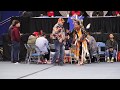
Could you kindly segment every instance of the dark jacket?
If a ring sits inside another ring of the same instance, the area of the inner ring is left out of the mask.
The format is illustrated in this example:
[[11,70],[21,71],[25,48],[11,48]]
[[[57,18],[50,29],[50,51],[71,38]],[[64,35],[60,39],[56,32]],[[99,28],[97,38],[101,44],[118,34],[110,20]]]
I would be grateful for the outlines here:
[[117,50],[117,42],[114,40],[115,41],[111,41],[110,39],[106,41],[106,49],[112,48],[116,50]]

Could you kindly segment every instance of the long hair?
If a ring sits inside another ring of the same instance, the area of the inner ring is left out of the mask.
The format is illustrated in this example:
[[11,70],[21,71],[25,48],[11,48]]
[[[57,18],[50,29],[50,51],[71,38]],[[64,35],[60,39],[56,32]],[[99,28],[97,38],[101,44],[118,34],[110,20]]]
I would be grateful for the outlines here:
[[14,26],[19,23],[21,22],[17,20],[13,20],[12,25]]

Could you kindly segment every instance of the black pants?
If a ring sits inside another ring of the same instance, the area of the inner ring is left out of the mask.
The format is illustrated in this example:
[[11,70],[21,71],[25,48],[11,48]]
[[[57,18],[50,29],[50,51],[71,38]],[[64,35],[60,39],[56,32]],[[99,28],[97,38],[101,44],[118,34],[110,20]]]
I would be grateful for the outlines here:
[[50,50],[48,48],[48,54],[46,54],[42,57],[44,57],[45,60],[45,57],[48,61],[49,60],[50,54]]
[[82,43],[81,41],[80,46],[79,57],[80,58],[81,58],[82,52]]

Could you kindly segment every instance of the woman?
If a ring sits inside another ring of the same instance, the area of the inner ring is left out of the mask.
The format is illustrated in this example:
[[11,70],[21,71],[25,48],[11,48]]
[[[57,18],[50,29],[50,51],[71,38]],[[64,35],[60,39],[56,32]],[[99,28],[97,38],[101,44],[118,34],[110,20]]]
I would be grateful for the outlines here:
[[11,51],[13,56],[11,57],[13,57],[13,61],[12,62],[17,64],[19,62],[19,58],[20,46],[20,31],[19,30],[20,26],[20,22],[17,20],[15,20],[13,26],[12,24],[11,35],[11,40],[13,45],[12,46],[12,51]]

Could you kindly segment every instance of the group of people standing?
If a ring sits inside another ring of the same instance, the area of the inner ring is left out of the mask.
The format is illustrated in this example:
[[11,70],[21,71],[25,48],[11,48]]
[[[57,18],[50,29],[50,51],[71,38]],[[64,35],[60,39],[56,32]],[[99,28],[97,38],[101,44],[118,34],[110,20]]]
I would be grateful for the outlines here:
[[[90,35],[89,29],[88,31],[79,20],[73,19],[74,25],[74,29],[71,33],[70,38],[72,38],[72,41],[70,47],[72,46],[76,47],[74,49],[74,56],[75,58],[78,62],[77,66],[78,65],[82,65],[87,61],[86,56],[89,56],[91,59],[95,57],[94,56],[95,54],[99,54],[98,52],[98,48],[97,43],[94,37]],[[64,19],[60,18],[58,19],[58,23],[53,27],[52,38],[54,41],[55,49],[56,51],[54,56],[53,57],[52,64],[56,65],[56,60],[58,60],[58,65],[63,65],[64,63],[64,58],[65,46],[64,42],[66,41],[65,38],[65,30],[63,26],[64,22],[65,22]],[[116,39],[115,41],[114,36],[112,33],[109,35],[109,39],[106,41],[105,54],[106,58],[107,56],[107,62],[114,62],[115,57],[116,59],[117,53],[117,44],[118,46]],[[111,56],[111,60],[110,58]]]
[[[65,20],[63,18],[59,18],[57,23],[54,25],[53,30],[50,36],[50,37],[54,42],[55,49],[55,53],[51,62],[51,64],[56,65],[57,65],[56,60],[58,60],[58,65],[62,66],[64,65],[64,61],[65,49],[70,49],[69,46],[70,48],[73,44],[74,48],[75,46],[74,51],[74,56],[78,62],[77,66],[78,65],[83,65],[86,60],[86,56],[90,56],[92,58],[93,53],[97,53],[97,45],[96,41],[93,36],[90,35],[89,31],[86,30],[86,29],[80,21],[76,19],[73,19],[74,25],[74,29],[73,31],[69,33],[69,29],[67,34],[67,32],[65,32],[64,24]],[[12,62],[14,63],[18,63],[19,61],[20,43],[20,22],[17,20],[13,20],[13,21],[9,29],[10,31],[10,35],[12,44],[12,48],[11,52]],[[41,51],[42,51],[47,54],[46,55],[45,57],[47,60],[44,60],[44,64],[45,62],[46,64],[48,59],[49,61],[49,50],[50,52],[49,42],[46,38],[45,32],[44,34],[42,31],[41,36],[37,33],[38,34],[34,33],[28,38],[28,43],[31,43],[31,41],[29,41],[31,37],[34,37],[33,44],[34,44],[39,47]],[[112,61],[112,63],[115,56],[116,50],[116,48],[117,42],[114,40],[112,35],[110,33],[110,39],[111,37],[113,38],[108,41],[107,40],[106,47],[107,45],[107,50],[106,52],[108,61],[110,61],[109,54],[109,52],[113,52]],[[69,37],[70,41],[69,43],[68,39]],[[67,46],[68,43],[68,48]],[[67,39],[66,37],[67,35]],[[41,64],[41,61],[40,62]]]
[[[87,33],[82,23],[78,20],[74,20],[74,28],[73,32],[70,33],[73,35],[70,35],[72,39],[71,45],[74,45],[75,47],[74,51],[74,55],[77,61],[78,61],[78,65],[83,65],[85,60],[86,60],[85,56],[86,54],[89,55],[88,46],[88,44],[86,43],[91,42],[88,40],[92,38],[88,38],[87,40],[87,36],[89,37],[91,36],[87,35]],[[52,39],[54,39],[55,50],[56,50],[55,54],[52,61],[52,64],[56,65],[56,61],[54,61],[58,59],[59,60],[58,63],[59,65],[63,65],[64,63],[64,57],[65,47],[65,43],[63,42],[67,41],[65,39],[65,30],[63,26],[64,22],[65,22],[64,19],[60,18],[59,17],[58,22],[53,28],[52,37]],[[95,42],[95,39],[94,40]]]

